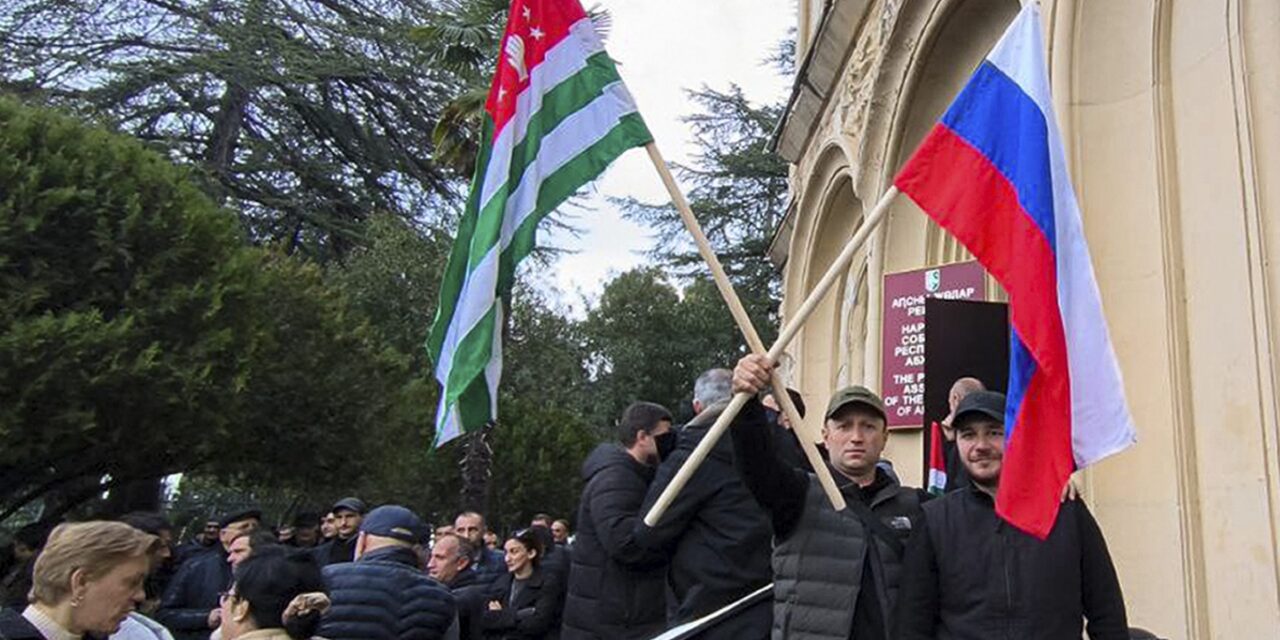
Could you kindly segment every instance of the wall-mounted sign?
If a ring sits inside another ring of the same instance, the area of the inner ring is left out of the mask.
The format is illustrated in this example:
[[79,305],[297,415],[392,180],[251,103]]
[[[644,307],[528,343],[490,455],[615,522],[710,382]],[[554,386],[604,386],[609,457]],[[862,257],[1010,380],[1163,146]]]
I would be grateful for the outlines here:
[[925,298],[981,301],[986,299],[985,270],[978,262],[972,261],[885,275],[884,282],[882,348],[882,375],[881,388],[889,428],[922,427],[925,415],[924,395],[925,335]]

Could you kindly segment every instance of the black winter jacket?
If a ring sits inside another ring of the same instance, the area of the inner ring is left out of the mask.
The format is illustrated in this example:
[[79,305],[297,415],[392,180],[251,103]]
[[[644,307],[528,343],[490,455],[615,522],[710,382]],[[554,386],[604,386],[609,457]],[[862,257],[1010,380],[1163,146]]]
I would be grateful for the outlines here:
[[1064,501],[1047,540],[1041,541],[1015,528],[996,515],[992,497],[970,485],[927,503],[918,530],[910,541],[897,613],[897,637],[901,640],[1080,640],[1084,618],[1090,640],[1128,640],[1125,605],[1116,574],[1100,529],[1082,501]]
[[312,548],[310,552],[313,556],[318,566],[323,567],[333,564],[353,561],[357,535],[347,540],[336,537]]
[[412,549],[395,546],[370,551],[354,562],[329,565],[322,570],[333,606],[323,617],[317,635],[332,640],[433,640],[442,638],[455,619],[456,610],[454,596],[442,585],[429,577],[418,568],[418,557]]
[[634,533],[641,516],[640,510],[655,470],[638,462],[619,445],[606,443],[598,446],[585,460],[582,471],[584,486],[581,497],[561,640],[597,640],[646,638],[665,628],[665,599],[664,586],[666,555],[642,548],[637,544]]
[[473,572],[463,570],[446,586],[454,596],[459,624],[459,640],[479,640],[482,635],[477,621],[487,602],[487,592],[491,585],[481,583],[477,574]]
[[216,549],[191,558],[181,566],[162,595],[159,608],[154,616],[155,620],[170,630],[177,640],[207,640],[212,630],[208,627],[208,617],[211,611],[219,607],[219,594],[228,588],[232,579],[232,572],[225,553],[220,546]]
[[468,570],[476,574],[477,582],[487,587],[495,582],[499,578],[507,573],[503,551],[482,547],[473,555],[472,562]]
[[479,619],[484,638],[495,640],[555,640],[558,636],[564,602],[564,588],[557,575],[537,567],[513,601],[511,593],[515,574],[507,573],[500,577],[492,584],[487,600],[495,600],[501,603],[502,609],[495,611],[489,610],[487,601]]
[[[734,468],[733,446],[728,438],[721,438],[668,509],[658,526],[650,528],[642,522],[638,526],[638,540],[645,549],[670,553],[669,583],[678,603],[675,622],[685,622],[710,613],[747,595],[771,582],[771,529],[768,515],[753,498]],[[677,449],[661,464],[649,489],[642,512],[647,512],[708,431],[720,412],[721,406],[704,412],[681,430]]]

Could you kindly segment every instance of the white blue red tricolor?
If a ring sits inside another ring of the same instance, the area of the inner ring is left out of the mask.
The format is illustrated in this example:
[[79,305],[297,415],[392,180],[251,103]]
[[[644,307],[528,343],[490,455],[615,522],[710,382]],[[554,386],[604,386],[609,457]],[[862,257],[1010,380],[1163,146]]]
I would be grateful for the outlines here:
[[1011,338],[1005,457],[995,508],[1006,521],[1038,537],[1046,538],[1056,518],[1061,492],[1071,472],[1121,450],[1135,442],[1135,430],[1124,396],[1120,371],[1112,348],[1053,109],[1036,2],[1028,3],[894,181],[896,186],[966,247],[1002,285],[1009,295]]

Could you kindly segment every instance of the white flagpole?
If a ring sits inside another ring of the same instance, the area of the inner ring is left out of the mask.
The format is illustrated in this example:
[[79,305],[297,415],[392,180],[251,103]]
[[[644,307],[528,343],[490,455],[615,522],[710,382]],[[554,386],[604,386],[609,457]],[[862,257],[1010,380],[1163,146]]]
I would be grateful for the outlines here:
[[[797,311],[795,317],[783,327],[778,338],[766,354],[775,363],[824,297],[848,268],[854,256],[887,214],[888,209],[899,190],[892,185],[882,196],[853,237],[831,265]],[[666,510],[700,465],[749,398],[749,394],[741,393],[735,395],[729,404],[680,469],[645,517],[644,522],[650,526],[655,526],[661,519]],[[780,399],[786,395],[785,388],[774,396]]]
[[[748,315],[702,229],[655,143],[650,142],[645,148],[669,193],[686,227],[692,235],[700,253],[710,268],[716,285],[752,352],[758,354],[765,354],[765,348]],[[815,445],[816,440],[811,432],[801,431],[804,427],[798,412],[786,390],[786,384],[776,366],[772,372],[772,383],[774,395],[787,418],[797,431],[802,448],[833,508],[839,512],[847,506],[830,472]]]

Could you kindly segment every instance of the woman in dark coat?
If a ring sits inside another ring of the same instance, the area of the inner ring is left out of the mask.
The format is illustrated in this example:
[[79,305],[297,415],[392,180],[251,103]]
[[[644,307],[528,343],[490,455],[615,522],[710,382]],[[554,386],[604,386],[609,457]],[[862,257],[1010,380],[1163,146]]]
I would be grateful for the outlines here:
[[532,531],[522,530],[505,542],[505,562],[509,571],[493,583],[487,605],[480,618],[480,625],[485,640],[554,640],[558,638],[564,595],[563,586],[558,576],[540,567],[544,551],[540,538]]

